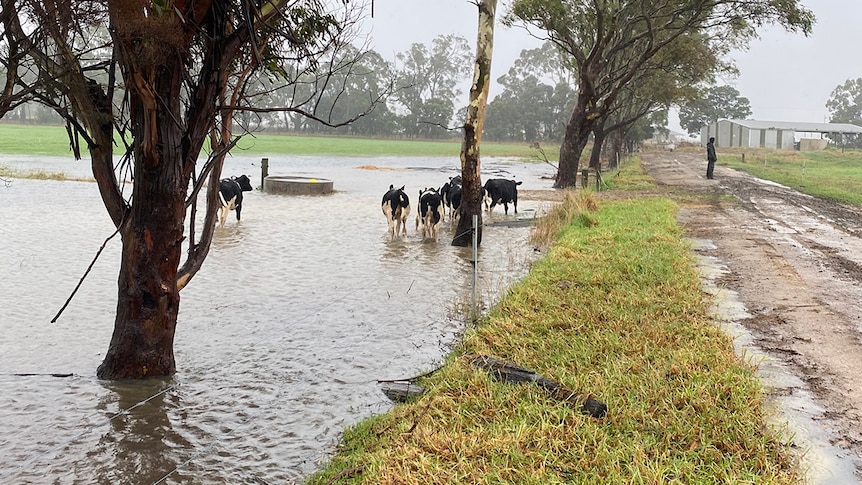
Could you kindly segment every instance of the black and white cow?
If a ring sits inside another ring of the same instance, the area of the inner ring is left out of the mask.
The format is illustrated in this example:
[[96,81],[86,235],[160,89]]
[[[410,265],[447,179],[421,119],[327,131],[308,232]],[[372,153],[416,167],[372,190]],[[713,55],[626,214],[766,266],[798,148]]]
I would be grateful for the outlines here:
[[503,204],[505,213],[508,214],[508,207],[509,201],[513,203],[515,213],[517,214],[517,188],[522,182],[515,182],[514,180],[502,179],[490,179],[485,182],[484,188],[485,204],[490,215],[495,205]]
[[419,204],[418,202],[419,212],[416,218],[416,226],[417,232],[421,221],[422,227],[422,235],[423,239],[430,238],[436,240],[438,235],[438,227],[442,217],[443,209],[442,199],[436,188],[426,188],[419,191]]
[[406,221],[410,211],[410,204],[408,196],[404,191],[404,186],[397,189],[391,184],[389,189],[383,196],[381,206],[383,212],[387,219],[390,236],[394,237],[403,232],[403,236],[407,234],[406,225]]
[[219,197],[220,207],[218,220],[220,227],[224,227],[228,214],[231,210],[235,210],[237,221],[240,221],[243,196],[243,191],[253,191],[249,177],[245,175],[222,179],[219,183]]
[[460,215],[460,207],[462,199],[462,186],[459,184],[452,184],[449,190],[445,197],[449,200],[450,208],[449,212],[450,222],[454,222]]
[[461,187],[462,179],[460,175],[459,176],[451,177],[449,181],[442,186],[439,192],[441,196],[443,205],[447,211],[451,222],[456,218],[459,213],[459,209],[461,201]]

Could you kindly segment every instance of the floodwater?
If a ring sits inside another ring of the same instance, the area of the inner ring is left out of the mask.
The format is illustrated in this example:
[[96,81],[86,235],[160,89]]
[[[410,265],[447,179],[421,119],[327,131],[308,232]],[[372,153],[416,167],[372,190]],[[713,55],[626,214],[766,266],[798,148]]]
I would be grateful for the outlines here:
[[[93,376],[108,347],[113,324],[120,241],[112,238],[57,323],[50,323],[113,230],[93,183],[15,179],[0,189],[0,300],[3,336],[0,340],[0,483],[287,483],[302,480],[328,458],[343,429],[370,415],[386,412],[391,406],[376,380],[412,377],[437,366],[465,329],[460,308],[471,301],[471,249],[450,247],[452,231],[445,222],[438,242],[420,241],[411,216],[407,238],[390,240],[379,200],[391,184],[405,187],[414,205],[420,188],[439,186],[458,173],[458,158],[269,157],[269,173],[333,179],[336,192],[325,196],[286,196],[246,192],[242,222],[231,219],[217,232],[206,264],[183,292],[175,345],[177,374],[171,378],[137,382],[103,382]],[[480,299],[488,306],[513,282],[524,275],[535,255],[527,243],[528,227],[487,224],[478,263]],[[553,168],[546,164],[484,159],[482,176],[522,179],[522,189],[551,188]],[[1,157],[0,165],[87,177],[89,163],[58,159]],[[255,186],[260,185],[260,157],[238,157],[227,160],[224,175],[250,174]],[[519,217],[533,217],[548,204],[522,200]],[[495,209],[494,221],[514,219]]]

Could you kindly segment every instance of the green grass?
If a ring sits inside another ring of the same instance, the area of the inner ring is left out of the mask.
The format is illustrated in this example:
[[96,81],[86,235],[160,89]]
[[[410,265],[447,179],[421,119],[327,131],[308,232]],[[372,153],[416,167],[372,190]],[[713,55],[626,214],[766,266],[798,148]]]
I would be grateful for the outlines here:
[[[423,397],[350,428],[329,466],[308,480],[310,484],[339,483],[453,484],[457,483],[578,484],[606,483],[685,484],[740,483],[779,484],[798,483],[792,457],[766,425],[762,408],[763,392],[750,367],[737,361],[729,337],[713,325],[681,228],[675,223],[677,205],[665,198],[602,202],[586,219],[573,214],[549,252],[479,325],[469,330],[460,348],[449,357],[444,368],[421,382],[429,389]],[[589,393],[608,404],[609,414],[601,420],[582,415],[572,406],[552,399],[534,386],[498,383],[468,362],[472,355],[489,355],[528,367],[570,389]]]
[[3,123],[0,126],[0,154],[5,155],[18,154],[56,156],[72,156],[69,140],[64,127],[60,126],[50,126],[22,125]]
[[[366,156],[459,156],[461,146],[459,140],[441,141],[382,139],[372,139],[343,136],[308,136],[261,133],[247,136],[239,142],[234,154],[274,155],[278,154],[307,155]],[[61,126],[47,126],[19,125],[4,123],[0,125],[0,154],[20,154],[58,156],[71,156],[66,130]],[[494,143],[482,142],[481,152],[483,156],[506,157],[516,157],[538,161],[535,150],[526,143]],[[559,147],[548,147],[548,153],[558,153]]]
[[642,167],[639,155],[632,155],[623,161],[618,169],[608,171],[603,174],[603,184],[610,190],[618,190],[633,191],[655,189],[657,186],[653,178],[645,174]]
[[[802,152],[796,151],[750,150],[733,149],[719,154],[718,165],[725,165],[747,172],[758,177],[776,182],[793,188],[807,194],[846,203],[858,205],[862,204],[862,150],[846,150],[830,149],[822,151]],[[741,161],[745,152],[745,162]]]

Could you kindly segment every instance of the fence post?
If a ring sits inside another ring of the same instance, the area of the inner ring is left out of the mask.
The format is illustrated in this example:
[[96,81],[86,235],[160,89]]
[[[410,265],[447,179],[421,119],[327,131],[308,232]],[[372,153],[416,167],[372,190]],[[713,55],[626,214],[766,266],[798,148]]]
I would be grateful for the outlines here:
[[472,257],[473,263],[472,286],[472,300],[471,321],[475,322],[477,318],[478,291],[477,287],[478,255],[478,214],[472,214]]
[[263,192],[264,188],[264,183],[265,179],[268,175],[268,158],[262,158],[261,161],[261,189]]

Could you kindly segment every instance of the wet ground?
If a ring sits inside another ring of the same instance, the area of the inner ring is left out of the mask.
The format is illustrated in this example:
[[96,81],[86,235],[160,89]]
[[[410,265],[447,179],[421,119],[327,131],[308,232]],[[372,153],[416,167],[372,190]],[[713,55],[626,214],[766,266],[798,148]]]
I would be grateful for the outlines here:
[[[171,379],[124,383],[98,381],[94,373],[109,344],[115,307],[119,241],[112,239],[57,324],[50,323],[87,268],[94,255],[113,230],[93,183],[15,179],[0,188],[0,300],[3,334],[0,343],[0,483],[291,483],[311,474],[333,449],[344,427],[391,407],[376,380],[410,377],[436,367],[464,330],[462,309],[471,301],[471,249],[450,247],[452,231],[445,222],[439,241],[421,241],[411,217],[407,237],[390,241],[379,201],[390,184],[405,185],[411,198],[423,187],[439,186],[458,171],[458,158],[370,158],[270,157],[270,174],[309,176],[333,179],[336,192],[326,196],[281,196],[253,192],[246,195],[241,223],[231,220],[217,232],[205,266],[183,292],[175,345],[178,373]],[[526,271],[536,254],[527,243],[529,224],[495,224],[517,219],[498,211],[485,227],[479,257],[479,297],[487,306]],[[489,159],[483,161],[483,176],[522,179],[524,191],[550,188],[551,166]],[[66,160],[5,157],[1,165],[87,177],[87,163]],[[240,157],[229,160],[224,175],[248,174],[259,185],[260,158]],[[517,218],[534,218],[548,203],[522,199]]]
[[716,296],[718,319],[736,336],[739,349],[760,365],[760,373],[771,393],[771,405],[777,410],[777,423],[785,423],[790,440],[805,456],[803,464],[809,471],[809,482],[818,484],[859,483],[862,476],[862,322],[862,213],[859,209],[821,200],[719,165],[713,181],[705,178],[706,161],[701,153],[671,152],[646,152],[642,158],[645,169],[683,202],[680,217],[703,269],[707,286]]

